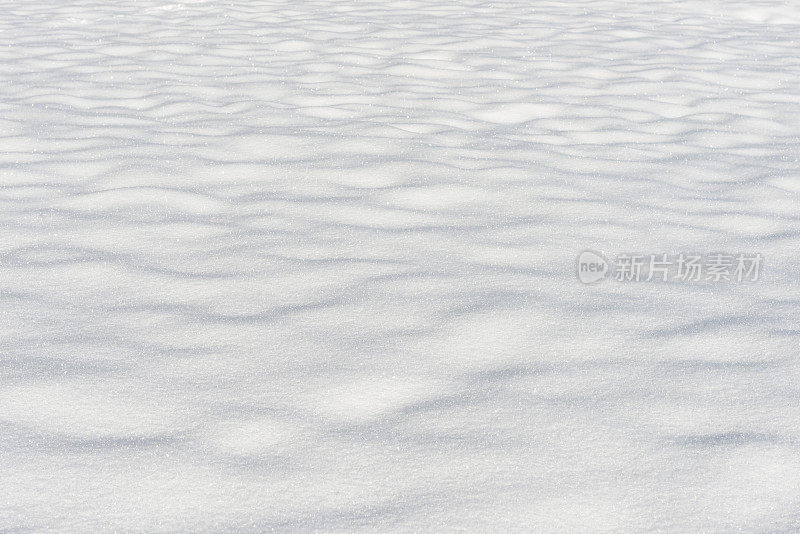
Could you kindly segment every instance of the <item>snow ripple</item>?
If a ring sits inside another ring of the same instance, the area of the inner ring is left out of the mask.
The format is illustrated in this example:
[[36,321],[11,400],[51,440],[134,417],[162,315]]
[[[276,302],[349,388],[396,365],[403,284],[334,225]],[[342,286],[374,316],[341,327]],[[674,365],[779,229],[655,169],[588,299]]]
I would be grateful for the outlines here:
[[[182,1],[0,0],[0,315],[0,531],[443,530],[640,531],[796,530],[800,524],[798,312],[800,61],[797,6],[777,1],[471,1]],[[628,284],[581,286],[574,277],[574,258],[585,248],[611,252],[753,251],[763,253],[769,267],[763,281],[752,285]]]

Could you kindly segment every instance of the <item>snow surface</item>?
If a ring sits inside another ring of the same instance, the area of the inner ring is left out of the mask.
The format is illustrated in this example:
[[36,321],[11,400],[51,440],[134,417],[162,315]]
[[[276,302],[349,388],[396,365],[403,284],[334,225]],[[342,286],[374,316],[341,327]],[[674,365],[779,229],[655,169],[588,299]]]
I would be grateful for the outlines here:
[[[0,531],[539,531],[552,532],[723,531],[787,532],[800,530],[800,62],[800,4],[793,1],[688,0],[684,1],[266,0],[0,0]],[[764,276],[756,283],[578,283],[574,260],[583,249],[613,253],[748,252],[764,254]]]

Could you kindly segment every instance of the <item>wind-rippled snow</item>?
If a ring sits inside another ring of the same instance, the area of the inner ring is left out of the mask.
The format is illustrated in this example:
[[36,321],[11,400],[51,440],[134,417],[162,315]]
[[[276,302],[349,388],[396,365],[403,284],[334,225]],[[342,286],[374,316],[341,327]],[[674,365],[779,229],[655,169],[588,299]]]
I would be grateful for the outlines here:
[[[800,528],[800,260],[800,5],[777,1],[484,1],[460,0],[180,1],[1,0],[0,25],[0,530],[5,531],[396,531],[794,531]],[[764,256],[764,279],[750,284],[577,282],[574,261],[584,248],[607,252],[753,252]]]

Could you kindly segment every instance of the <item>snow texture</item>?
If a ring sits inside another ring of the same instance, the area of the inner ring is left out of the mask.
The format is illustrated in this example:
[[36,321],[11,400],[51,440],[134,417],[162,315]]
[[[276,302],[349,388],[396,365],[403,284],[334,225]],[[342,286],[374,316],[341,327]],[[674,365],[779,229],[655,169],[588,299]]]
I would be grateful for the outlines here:
[[[775,0],[598,0],[503,1],[451,0],[0,0],[0,531],[286,531],[797,532],[800,519],[800,3]],[[574,261],[584,248],[606,253],[753,252],[764,256],[764,277],[754,283],[578,283]]]

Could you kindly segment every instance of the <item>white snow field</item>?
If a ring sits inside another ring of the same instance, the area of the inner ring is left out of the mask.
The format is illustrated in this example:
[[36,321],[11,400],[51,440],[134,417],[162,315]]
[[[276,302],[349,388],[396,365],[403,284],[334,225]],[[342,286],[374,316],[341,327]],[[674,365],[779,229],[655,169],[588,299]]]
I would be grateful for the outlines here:
[[[797,532],[800,528],[800,6],[795,0],[486,1],[466,0],[0,0],[0,532],[408,531],[423,532]],[[762,254],[764,271],[757,281],[577,281],[575,258],[587,248],[611,257],[626,253]]]

